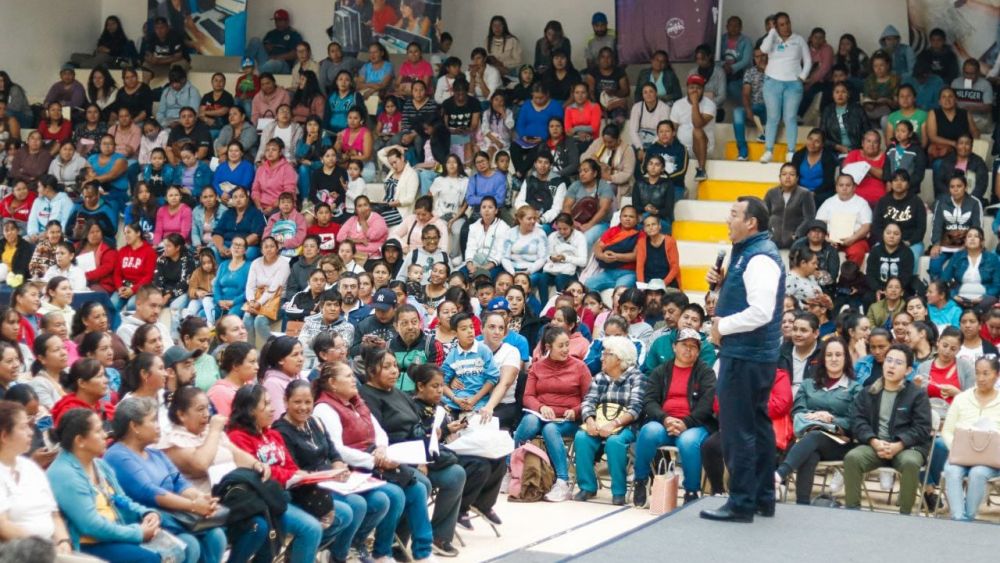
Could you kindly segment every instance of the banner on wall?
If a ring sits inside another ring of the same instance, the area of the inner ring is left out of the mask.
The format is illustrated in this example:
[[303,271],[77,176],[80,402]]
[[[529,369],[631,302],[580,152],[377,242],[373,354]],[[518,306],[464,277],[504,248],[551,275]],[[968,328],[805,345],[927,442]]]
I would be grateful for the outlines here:
[[702,44],[716,45],[718,35],[720,0],[616,0],[616,20],[619,63],[624,64],[647,64],[655,51],[662,50],[668,53],[671,62],[693,61],[695,48]]
[[247,25],[246,0],[148,0],[148,19],[163,17],[167,19],[172,30],[182,33],[188,46],[197,54],[216,56],[242,56],[246,45],[246,31]]
[[960,60],[972,58],[980,61],[981,65],[988,69],[994,64],[1000,50],[1000,14],[995,2],[981,2],[946,0],[908,0],[907,4],[911,46],[917,53],[928,47],[930,31],[938,27],[946,33],[948,40],[953,46]]
[[425,54],[438,52],[438,36],[443,26],[441,15],[442,0],[384,0],[376,10],[372,0],[335,0],[332,26],[330,32],[331,40],[340,43],[345,52],[354,53],[365,51],[371,42],[376,41],[385,46],[389,53],[404,53],[410,43],[417,43]]

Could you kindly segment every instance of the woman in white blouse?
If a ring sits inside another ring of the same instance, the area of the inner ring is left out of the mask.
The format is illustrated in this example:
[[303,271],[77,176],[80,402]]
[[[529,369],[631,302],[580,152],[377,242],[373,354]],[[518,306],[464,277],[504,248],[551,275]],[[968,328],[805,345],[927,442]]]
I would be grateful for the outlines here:
[[776,140],[779,122],[784,121],[788,151],[787,158],[789,162],[797,142],[797,111],[803,95],[803,83],[812,69],[812,60],[808,44],[802,36],[793,33],[789,15],[783,11],[775,14],[775,25],[763,39],[760,48],[768,57],[763,88],[763,94],[768,117],[765,129],[766,152],[762,155],[761,162],[766,163],[773,159],[773,150]]
[[659,99],[656,87],[651,82],[642,86],[641,93],[642,99],[634,104],[631,110],[628,126],[630,142],[635,151],[643,151],[657,141],[657,127],[660,122],[669,119],[671,106]]
[[500,271],[505,242],[511,229],[505,222],[499,220],[497,203],[492,196],[485,196],[480,205],[480,212],[481,218],[470,225],[467,243],[464,250],[465,268],[469,275],[473,276],[478,272],[487,272],[492,278]]
[[43,276],[42,281],[47,282],[55,277],[64,277],[68,279],[74,292],[86,292],[90,291],[88,286],[84,269],[76,264],[76,248],[70,243],[66,241],[62,241],[55,245],[54,253],[55,263],[48,268]]
[[554,280],[557,289],[561,294],[575,278],[580,269],[586,266],[588,258],[588,250],[585,237],[582,232],[575,229],[572,216],[567,213],[559,213],[554,222],[555,229],[548,237],[548,258],[542,269],[546,275],[543,281],[544,287],[548,287]]
[[61,517],[46,474],[36,463],[25,456],[30,449],[34,432],[31,426],[25,409],[21,404],[10,401],[0,401],[0,541],[5,542],[28,537],[38,537],[53,541],[57,554],[70,554],[73,548],[65,523]]
[[257,349],[261,349],[271,335],[270,324],[272,320],[260,312],[276,294],[280,296],[290,274],[289,258],[280,255],[278,242],[272,237],[265,237],[261,243],[262,256],[253,261],[249,270],[243,319],[248,333],[248,342],[252,343]]

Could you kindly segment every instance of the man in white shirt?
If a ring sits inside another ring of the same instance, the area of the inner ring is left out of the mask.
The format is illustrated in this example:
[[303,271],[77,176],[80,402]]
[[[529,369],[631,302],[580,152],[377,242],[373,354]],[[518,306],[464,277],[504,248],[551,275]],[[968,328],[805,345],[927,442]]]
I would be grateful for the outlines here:
[[164,304],[164,298],[162,292],[155,286],[148,284],[141,287],[136,293],[136,310],[131,314],[123,314],[121,323],[116,333],[127,345],[131,345],[132,339],[137,329],[141,326],[148,323],[156,325],[159,330],[164,350],[168,349],[174,345],[170,329],[158,320]]
[[[708,178],[705,171],[707,156],[713,149],[715,141],[712,123],[716,114],[716,106],[715,102],[704,96],[705,79],[698,74],[693,74],[687,78],[687,96],[674,102],[670,114],[670,119],[677,125],[677,138],[697,160],[696,181],[702,181]],[[699,111],[692,111],[696,106]]]
[[768,412],[770,393],[775,379],[779,357],[780,327],[785,281],[783,262],[776,246],[769,237],[767,208],[759,198],[743,195],[732,207],[728,221],[729,235],[733,245],[729,268],[726,274],[713,267],[706,277],[710,285],[720,284],[711,331],[711,340],[719,347],[720,363],[716,393],[719,403],[720,432],[726,465],[730,472],[730,496],[726,504],[716,510],[703,510],[699,515],[708,520],[751,523],[756,515],[772,518],[775,510],[773,474],[776,454],[775,436]]
[[828,240],[836,249],[844,251],[847,259],[862,267],[866,255],[869,249],[867,239],[872,223],[872,209],[865,200],[855,194],[855,183],[853,177],[847,174],[840,174],[836,181],[836,197],[829,198],[822,204],[817,212],[816,218],[828,224]]

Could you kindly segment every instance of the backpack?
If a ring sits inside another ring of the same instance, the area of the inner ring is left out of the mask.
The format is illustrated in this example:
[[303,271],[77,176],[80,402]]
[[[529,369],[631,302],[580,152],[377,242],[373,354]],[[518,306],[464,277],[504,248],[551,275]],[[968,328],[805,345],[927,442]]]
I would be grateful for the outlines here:
[[507,500],[515,502],[536,502],[542,500],[544,496],[552,487],[555,481],[555,474],[545,449],[534,442],[527,442],[515,450],[512,455],[510,465],[511,469]]

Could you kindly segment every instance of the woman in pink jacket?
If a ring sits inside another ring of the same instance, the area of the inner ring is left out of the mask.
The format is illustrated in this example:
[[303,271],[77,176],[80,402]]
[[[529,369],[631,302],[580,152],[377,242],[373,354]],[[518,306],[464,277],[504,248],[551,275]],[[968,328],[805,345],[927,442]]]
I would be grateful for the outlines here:
[[297,194],[297,187],[298,175],[293,166],[283,157],[284,143],[280,138],[272,138],[266,145],[264,161],[257,169],[252,188],[252,199],[257,206],[265,215],[269,215],[277,209],[278,199],[282,193]]
[[165,237],[173,232],[181,235],[189,244],[192,227],[192,209],[182,202],[182,194],[180,186],[169,186],[165,194],[166,204],[157,210],[154,231],[154,245],[159,246]]
[[351,240],[356,245],[356,252],[366,254],[368,259],[381,258],[381,248],[388,238],[388,228],[383,218],[371,209],[371,202],[367,196],[362,195],[355,198],[355,215],[346,221],[337,234],[337,241]]

